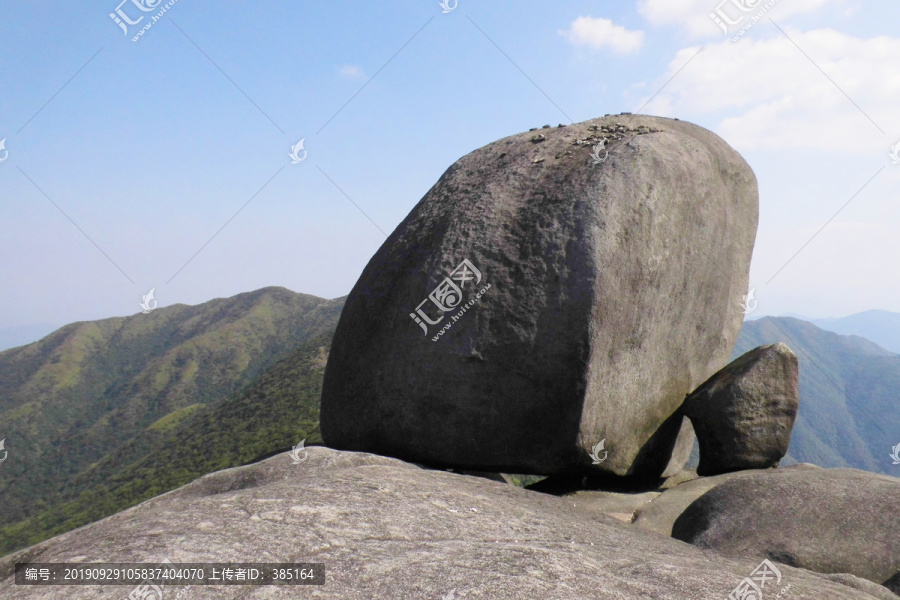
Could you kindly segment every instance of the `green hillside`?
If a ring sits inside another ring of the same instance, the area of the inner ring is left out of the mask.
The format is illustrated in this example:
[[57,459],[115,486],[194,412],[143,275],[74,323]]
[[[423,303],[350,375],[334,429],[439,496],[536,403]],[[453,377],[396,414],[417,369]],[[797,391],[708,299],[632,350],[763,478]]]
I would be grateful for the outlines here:
[[235,397],[267,369],[309,341],[324,334],[329,339],[343,302],[295,293],[282,288],[268,288],[195,306],[178,305],[135,316],[68,325],[36,343],[0,352],[0,422],[8,456],[0,472],[0,494],[4,500],[0,518],[0,551],[21,545],[23,533],[28,540],[43,536],[44,525],[14,534],[7,526],[28,518],[56,514],[60,503],[81,493],[149,451],[154,440],[180,430],[181,424],[209,415],[213,408]]
[[810,462],[825,467],[849,467],[896,475],[898,467],[892,465],[888,456],[892,446],[900,442],[900,357],[861,337],[841,335],[823,330],[808,322],[788,317],[767,318],[745,322],[733,354],[735,358],[754,347],[781,341],[788,345],[798,356],[800,373],[800,407],[786,461]]
[[252,462],[290,449],[305,438],[307,444],[322,442],[318,433],[319,405],[322,378],[336,319],[329,331],[307,342],[263,373],[242,391],[220,402],[207,406],[188,407],[168,415],[143,430],[130,441],[73,480],[73,492],[66,494],[53,506],[25,520],[0,528],[0,556],[118,512],[152,497],[181,486],[207,473]]

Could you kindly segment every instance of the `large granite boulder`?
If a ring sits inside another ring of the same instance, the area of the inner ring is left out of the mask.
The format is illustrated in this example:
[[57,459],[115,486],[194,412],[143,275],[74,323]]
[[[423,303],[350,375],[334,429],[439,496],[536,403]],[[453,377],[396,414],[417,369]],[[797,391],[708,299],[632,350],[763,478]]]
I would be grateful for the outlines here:
[[884,585],[900,573],[900,520],[897,515],[897,503],[900,496],[900,479],[853,469],[793,469],[788,472],[756,472],[735,477],[713,488],[687,507],[674,524],[672,534],[675,538],[728,555],[766,557],[790,565],[824,573],[848,573]]
[[[578,471],[653,478],[678,469],[669,464],[680,434],[687,434],[677,410],[687,394],[726,363],[743,321],[737,302],[745,292],[758,215],[757,180],[746,162],[714,133],[683,121],[635,115],[621,115],[515,135],[482,147],[454,163],[376,252],[349,295],[334,337],[323,386],[321,425],[325,444],[338,449],[367,451],[440,466],[489,471],[547,474]],[[604,451],[591,452],[604,439]]]
[[[276,562],[316,562],[326,564],[326,584],[302,587],[204,586],[164,587],[164,600],[411,599],[466,599],[519,600],[524,598],[640,600],[722,599],[758,568],[760,558],[726,558],[672,539],[637,530],[611,517],[583,512],[571,500],[532,492],[480,478],[422,469],[391,458],[313,447],[301,464],[294,464],[289,452],[255,464],[218,472],[118,514],[0,559],[0,600],[124,600],[134,588],[119,586],[16,586],[11,575],[16,562]],[[792,600],[868,600],[885,597],[861,591],[850,581],[834,582],[804,570],[778,565],[782,578],[766,586],[767,598],[787,589]]]
[[763,469],[777,465],[787,452],[799,405],[798,360],[795,354],[783,342],[755,348],[739,357],[715,374],[685,400],[682,410],[693,423],[700,449],[699,475],[706,476],[747,469]]

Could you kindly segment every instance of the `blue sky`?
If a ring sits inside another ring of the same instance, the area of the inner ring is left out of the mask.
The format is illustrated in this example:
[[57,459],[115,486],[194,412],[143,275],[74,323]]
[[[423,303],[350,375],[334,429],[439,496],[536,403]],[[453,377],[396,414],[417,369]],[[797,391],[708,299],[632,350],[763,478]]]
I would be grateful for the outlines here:
[[[380,244],[452,162],[481,145],[526,129],[628,111],[678,117],[714,130],[744,155],[760,179],[761,218],[751,272],[759,314],[795,313],[814,317],[839,316],[873,308],[900,311],[899,167],[888,155],[900,136],[900,5],[892,1],[780,0],[735,43],[708,18],[722,0],[560,1],[461,1],[446,14],[436,0],[381,2],[264,2],[179,0],[135,42],[131,38],[165,3],[146,13],[129,0],[120,9],[133,20],[146,16],[125,35],[110,17],[118,2],[93,1],[84,3],[16,3],[6,6],[0,28],[0,136],[9,154],[0,167],[0,328],[101,318],[138,312],[141,297],[153,287],[160,306],[197,303],[273,285],[325,297],[345,295]],[[287,153],[303,137],[307,159],[294,166]],[[742,14],[730,2],[721,9],[744,24],[764,6]]]

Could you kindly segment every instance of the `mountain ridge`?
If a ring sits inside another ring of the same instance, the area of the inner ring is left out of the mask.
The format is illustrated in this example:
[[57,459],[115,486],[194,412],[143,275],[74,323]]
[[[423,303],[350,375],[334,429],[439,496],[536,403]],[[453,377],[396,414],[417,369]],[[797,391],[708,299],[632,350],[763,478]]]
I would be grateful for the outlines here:
[[239,390],[295,347],[329,329],[320,327],[329,314],[339,310],[340,301],[322,299],[280,288],[265,288],[226,299],[217,299],[194,307],[186,305],[159,308],[150,313],[69,324],[35,343],[0,352],[0,419],[4,424],[5,445],[15,460],[8,460],[0,472],[0,490],[9,504],[0,517],[0,524],[12,522],[42,509],[42,502],[63,492],[71,478],[109,453],[137,433],[171,413],[193,405],[212,403]]
[[807,319],[812,323],[825,330],[846,335],[859,335],[880,345],[891,352],[900,353],[900,313],[877,309],[871,309],[839,318]]

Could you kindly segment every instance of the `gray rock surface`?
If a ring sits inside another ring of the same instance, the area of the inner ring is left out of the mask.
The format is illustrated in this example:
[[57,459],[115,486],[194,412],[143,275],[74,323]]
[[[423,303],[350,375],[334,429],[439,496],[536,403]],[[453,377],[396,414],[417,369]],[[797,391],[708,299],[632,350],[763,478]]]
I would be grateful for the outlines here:
[[633,522],[636,527],[666,536],[671,536],[674,523],[689,505],[710,490],[731,478],[742,475],[739,473],[730,473],[717,476],[700,478],[685,482],[663,492],[659,498],[636,509]]
[[665,480],[658,488],[659,490],[663,491],[674,487],[681,484],[698,478],[698,476],[695,470],[688,469],[684,469],[676,475]]
[[633,494],[599,491],[581,491],[562,497],[573,504],[573,508],[593,513],[602,513],[628,523],[632,521],[635,511],[660,495],[660,492],[646,492]]
[[[622,600],[724,599],[761,561],[756,558],[726,558],[672,539],[642,532],[612,518],[580,512],[565,499],[531,492],[481,478],[424,470],[392,458],[312,447],[305,462],[295,466],[287,452],[253,465],[218,472],[113,516],[0,559],[0,600],[122,600],[131,590],[120,586],[15,587],[10,576],[15,561],[219,562],[238,561],[325,562],[327,584],[299,589],[288,587],[196,586],[187,591],[167,585],[165,600],[399,599],[516,600],[527,598]],[[874,596],[786,565],[780,568],[791,599],[872,600]]]
[[718,474],[747,469],[763,469],[777,465],[787,452],[799,405],[798,363],[796,355],[783,342],[756,348],[742,355],[715,374],[685,400],[682,410],[692,421],[699,442],[700,460],[697,472],[701,476]]
[[[816,466],[804,463],[775,470],[759,471],[754,470],[729,473],[716,476],[691,479],[670,487],[668,480],[665,484],[668,488],[658,497],[636,509],[633,520],[635,526],[645,530],[668,536],[672,536],[672,527],[680,515],[696,500],[715,487],[734,478],[762,472],[776,474],[787,473],[797,470],[820,469]],[[690,478],[691,472],[685,471],[685,476]]]
[[879,585],[870,581],[845,573],[837,574],[819,574],[824,578],[864,592],[876,598],[883,600],[897,600],[898,595],[893,592],[900,590],[892,590],[890,583],[883,585]]
[[[321,413],[322,434],[327,446],[346,450],[367,451],[440,466],[489,471],[552,474],[577,470],[655,478],[668,469],[682,420],[674,415],[687,394],[726,363],[743,321],[738,299],[746,292],[749,262],[759,217],[756,179],[746,162],[714,133],[683,121],[636,115],[620,115],[510,136],[472,152],[452,165],[377,251],[349,295],[334,338],[324,380]],[[604,438],[609,456],[599,464],[590,457],[591,448]]]
[[897,501],[900,496],[900,479],[852,469],[784,469],[740,475],[715,487],[690,505],[674,523],[672,534],[675,538],[728,555],[767,557],[795,566],[823,573],[849,573],[882,585],[900,571],[900,521],[897,517]]

